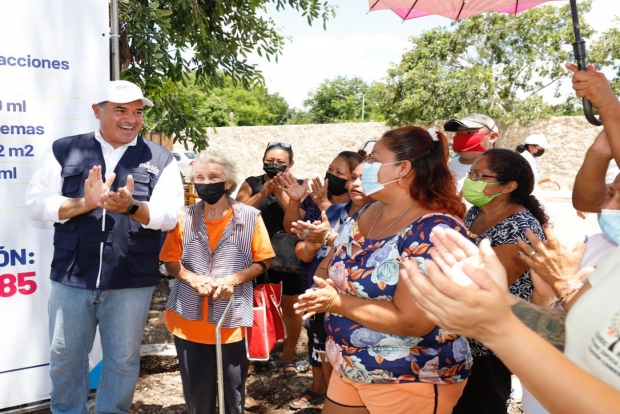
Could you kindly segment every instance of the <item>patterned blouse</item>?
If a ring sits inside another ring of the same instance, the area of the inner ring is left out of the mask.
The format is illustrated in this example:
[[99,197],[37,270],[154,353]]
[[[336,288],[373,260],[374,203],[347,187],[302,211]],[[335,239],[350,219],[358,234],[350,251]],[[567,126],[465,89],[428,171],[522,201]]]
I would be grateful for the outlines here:
[[[519,212],[507,217],[499,223],[489,229],[481,235],[469,234],[474,238],[474,242],[477,246],[485,238],[489,239],[492,247],[508,244],[516,244],[515,238],[520,238],[530,245],[531,244],[523,232],[524,229],[530,229],[539,239],[544,240],[544,234],[540,223],[529,210],[523,212]],[[530,275],[530,267],[509,287],[509,292],[528,301],[533,289],[533,285]],[[470,345],[473,356],[478,356],[491,355],[491,351],[479,342],[470,339]],[[468,210],[465,220],[466,225],[470,227],[472,222],[480,211],[480,207],[473,207]]]
[[[469,377],[472,359],[467,340],[437,326],[428,334],[422,337],[388,334],[371,329],[341,315],[326,313],[325,324],[327,335],[326,351],[329,361],[340,374],[354,381],[364,383],[384,383],[423,382],[437,384],[459,383]],[[340,228],[340,233],[334,243],[335,252],[328,271],[339,292],[367,299],[392,301],[399,279],[399,263],[405,258],[415,259],[421,272],[426,273],[424,259],[430,258],[430,251],[434,248],[428,237],[434,226],[450,227],[466,236],[467,230],[461,221],[445,214],[431,214],[418,218],[400,233],[383,239],[365,239],[358,229],[357,218],[366,211],[367,205],[346,221]]]

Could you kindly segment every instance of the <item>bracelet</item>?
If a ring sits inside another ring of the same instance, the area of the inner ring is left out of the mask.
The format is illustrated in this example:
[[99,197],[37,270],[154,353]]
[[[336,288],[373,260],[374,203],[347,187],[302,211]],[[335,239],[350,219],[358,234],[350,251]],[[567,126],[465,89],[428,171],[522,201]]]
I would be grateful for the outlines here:
[[304,254],[305,255],[310,258],[314,257],[316,253],[311,255],[312,254],[307,253],[306,249],[305,248],[305,241],[302,245],[302,251]]
[[322,243],[322,246],[326,246],[329,240],[329,238],[335,231],[332,229],[330,229],[324,236]]
[[[533,297],[534,291],[532,288],[532,290],[529,294],[525,300],[529,303],[535,306],[543,306],[545,305],[537,305],[533,304]],[[559,307],[558,302],[556,299],[552,304],[545,306],[547,307]]]
[[562,306],[565,303],[569,296],[570,296],[576,291],[583,287],[583,283],[581,281],[577,281],[579,282],[573,284],[566,294],[557,302],[558,306]]
[[565,289],[569,287],[569,285],[573,284],[575,282],[580,282],[580,280],[575,278],[568,280],[564,286],[556,293],[556,296],[559,300],[562,296],[562,292],[563,293]]

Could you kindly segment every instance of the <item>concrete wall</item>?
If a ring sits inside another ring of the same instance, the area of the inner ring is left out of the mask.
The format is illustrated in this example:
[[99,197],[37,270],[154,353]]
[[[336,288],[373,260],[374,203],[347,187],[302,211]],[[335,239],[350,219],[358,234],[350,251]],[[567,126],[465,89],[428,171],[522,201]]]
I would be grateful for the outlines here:
[[[295,157],[295,164],[292,171],[299,178],[317,175],[323,177],[327,166],[338,152],[345,150],[356,150],[366,141],[379,138],[389,127],[382,123],[348,123],[344,124],[272,126],[254,127],[225,127],[208,130],[210,148],[224,153],[236,160],[241,181],[247,176],[262,174],[262,157],[268,141],[288,142],[293,146]],[[571,189],[576,172],[582,161],[586,150],[601,129],[588,123],[584,117],[556,117],[549,120],[541,121],[532,126],[524,127],[513,125],[501,128],[501,135],[497,147],[513,149],[531,132],[540,132],[546,134],[554,148],[547,151],[540,161],[544,174],[552,175],[564,188]],[[443,121],[434,125],[438,129],[442,129]],[[178,143],[175,147],[182,148]],[[427,128],[431,125],[421,125]]]

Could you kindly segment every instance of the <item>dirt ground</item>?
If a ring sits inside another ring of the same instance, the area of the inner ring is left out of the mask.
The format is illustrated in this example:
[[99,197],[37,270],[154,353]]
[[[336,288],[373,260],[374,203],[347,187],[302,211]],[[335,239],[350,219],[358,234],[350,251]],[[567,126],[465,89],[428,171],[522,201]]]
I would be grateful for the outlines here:
[[[176,357],[168,356],[147,356],[142,358],[141,373],[134,398],[134,402],[130,411],[133,414],[179,414],[187,412],[184,404],[181,380],[178,370],[178,362]],[[275,364],[268,364],[259,370],[257,374],[248,378],[246,385],[246,413],[291,413],[288,403],[311,384],[311,372],[299,372],[297,376],[286,378],[279,378]],[[298,413],[315,414],[320,413],[322,405],[316,405],[297,411]]]
[[[130,410],[130,414],[183,414],[187,413],[183,398],[182,385],[176,356],[150,355],[141,357],[140,376],[137,385],[133,404]],[[291,400],[300,395],[302,391],[310,385],[312,381],[311,371],[299,372],[296,376],[287,378],[279,378],[275,361],[270,361],[262,366],[255,375],[248,378],[246,385],[246,413],[261,414],[288,414],[292,413],[309,414],[319,414],[322,408],[322,404],[315,405],[296,411],[291,410],[288,405]],[[307,338],[304,330],[297,347],[295,358],[299,362],[305,359],[307,354],[306,347]],[[513,403],[509,409],[509,414],[519,414],[523,412],[520,403]],[[49,410],[37,411],[37,414],[51,414]],[[273,354],[271,358],[277,358],[277,354]]]
[[[184,403],[182,385],[176,356],[149,355],[141,357],[140,375],[134,396],[134,401],[130,410],[130,414],[185,414],[187,411]],[[288,403],[301,394],[312,382],[311,371],[299,372],[295,377],[283,378],[278,377],[277,366],[273,360],[264,363],[255,375],[249,377],[246,383],[246,413],[264,414],[268,413],[279,414],[296,412],[289,409]],[[304,331],[296,349],[295,361],[302,361],[307,357],[306,345],[307,338]],[[295,411],[301,414],[317,414],[321,412],[322,404]],[[41,410],[35,414],[50,414],[50,410]],[[277,358],[278,354],[273,353],[272,358]]]
[[[149,356],[143,358],[141,372],[131,412],[133,414],[185,414],[186,410],[183,400],[181,380],[178,371],[178,365],[176,357]],[[322,404],[312,406],[296,411],[289,409],[288,403],[311,384],[311,371],[300,373],[294,377],[284,379],[278,378],[275,366],[266,367],[259,371],[257,375],[248,378],[246,392],[246,413],[256,413],[265,414],[269,413],[280,414],[288,413],[319,414],[322,408]],[[509,408],[508,414],[521,414],[523,411],[520,403],[512,402]]]

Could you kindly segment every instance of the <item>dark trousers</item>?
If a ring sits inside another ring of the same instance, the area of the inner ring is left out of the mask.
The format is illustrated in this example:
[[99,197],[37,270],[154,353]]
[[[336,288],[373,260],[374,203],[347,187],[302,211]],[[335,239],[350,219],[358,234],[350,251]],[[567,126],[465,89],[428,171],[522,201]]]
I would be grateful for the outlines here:
[[511,390],[511,373],[496,355],[487,355],[489,356],[474,357],[473,362],[472,372],[465,387],[462,395],[453,410],[453,414],[507,414],[507,402],[510,396]]
[[[189,414],[209,414],[216,413],[216,403],[218,399],[217,386],[217,373],[216,350],[215,345],[208,345],[185,340],[175,336],[174,340],[178,356],[184,396]],[[225,401],[227,414],[243,414],[245,402],[245,384],[249,363],[247,359],[245,340],[239,342],[222,345],[222,355]]]

